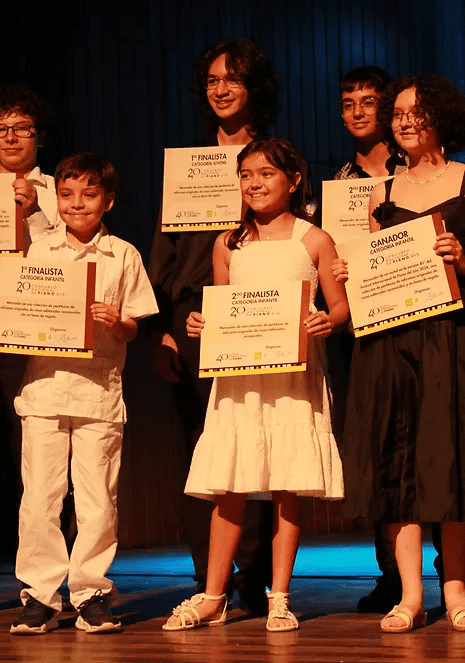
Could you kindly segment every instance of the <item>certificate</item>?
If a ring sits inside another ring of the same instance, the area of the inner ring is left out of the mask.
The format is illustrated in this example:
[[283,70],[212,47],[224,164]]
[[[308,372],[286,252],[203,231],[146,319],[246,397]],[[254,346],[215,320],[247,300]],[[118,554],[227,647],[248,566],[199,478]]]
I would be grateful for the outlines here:
[[405,324],[418,319],[434,316],[463,307],[454,267],[444,263],[441,257],[436,255],[432,248],[439,233],[444,232],[444,226],[440,212],[394,226],[388,229],[365,235],[337,247],[338,255],[348,260],[349,277],[346,287],[355,335],[362,336],[388,328]]
[[237,164],[236,157],[243,147],[235,145],[193,148],[165,149],[162,218],[162,232],[181,231],[226,229],[238,227],[242,216],[242,199],[240,190],[239,179],[236,173]]
[[90,307],[95,300],[95,286],[96,264],[92,262],[71,262],[27,259],[21,258],[17,260],[0,260],[0,352],[34,355],[47,355],[88,358],[92,356],[94,333],[94,323]]
[[307,331],[302,322],[309,314],[310,282],[306,280],[276,284],[239,286],[206,286],[203,290],[203,316],[206,322],[201,338],[199,377],[302,371],[306,369],[307,345]]
[[323,181],[322,224],[323,229],[329,233],[336,243],[344,242],[362,234],[369,234],[369,202],[372,189],[378,184],[392,178],[387,176],[380,177],[339,180]]
[[23,245],[23,211],[21,205],[17,204],[14,199],[14,191],[12,185],[18,176],[14,173],[2,173],[0,176],[0,255],[5,255],[12,254],[22,257]]

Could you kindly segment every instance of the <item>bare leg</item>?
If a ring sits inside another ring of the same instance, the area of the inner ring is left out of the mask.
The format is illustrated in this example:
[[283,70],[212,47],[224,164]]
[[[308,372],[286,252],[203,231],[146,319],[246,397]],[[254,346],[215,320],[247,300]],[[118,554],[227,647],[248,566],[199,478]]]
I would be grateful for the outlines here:
[[[240,493],[228,493],[217,496],[215,508],[212,513],[210,533],[209,559],[208,564],[206,594],[213,596],[220,596],[225,592],[234,555],[240,536],[243,508],[247,495]],[[215,600],[204,600],[195,607],[201,619],[215,619],[219,618],[223,610],[225,598]],[[180,624],[181,620],[176,616],[171,616],[167,623],[172,626]]]
[[[399,605],[409,608],[415,616],[423,610],[422,560],[422,535],[420,523],[390,524],[389,529],[392,539],[397,563],[402,583],[402,599]],[[390,627],[400,627],[405,625],[404,621],[398,617],[393,616],[386,619]]]
[[[442,522],[442,537],[444,572],[444,592],[446,604],[446,608],[449,613],[456,607],[465,607],[465,523],[447,522],[449,523]],[[465,624],[465,617],[458,621],[461,624]]]
[[[294,493],[283,491],[273,492],[274,514],[273,537],[273,577],[271,593],[280,592],[288,593],[300,536],[300,522],[299,518],[300,506],[299,497]],[[270,626],[274,627],[291,624],[291,620],[278,618],[272,618]]]

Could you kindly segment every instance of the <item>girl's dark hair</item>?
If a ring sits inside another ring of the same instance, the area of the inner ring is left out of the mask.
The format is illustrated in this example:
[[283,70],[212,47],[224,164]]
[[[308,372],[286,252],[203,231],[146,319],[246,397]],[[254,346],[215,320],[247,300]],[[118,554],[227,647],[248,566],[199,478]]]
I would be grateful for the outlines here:
[[340,81],[339,85],[341,94],[344,92],[352,93],[357,89],[362,89],[366,87],[374,88],[378,92],[382,91],[392,79],[390,75],[386,71],[375,65],[368,66],[361,66],[351,70]]
[[378,121],[383,127],[386,139],[391,153],[399,152],[399,147],[394,138],[391,127],[391,123],[396,99],[401,92],[409,88],[416,88],[417,115],[421,126],[430,125],[437,130],[441,146],[443,146],[446,153],[459,151],[465,148],[465,95],[447,78],[437,74],[419,74],[421,75],[407,76],[393,81],[387,86],[378,106]]
[[251,132],[256,133],[261,131],[265,123],[275,111],[277,88],[276,81],[271,71],[266,53],[260,49],[250,40],[246,38],[235,38],[221,41],[208,49],[201,55],[197,61],[193,84],[193,92],[200,102],[208,124],[211,131],[216,131],[218,124],[218,118],[211,107],[208,101],[206,85],[209,70],[213,62],[221,55],[226,54],[226,68],[228,73],[241,76],[250,98],[250,106],[252,110],[252,117]]
[[[284,138],[270,137],[255,140],[246,145],[237,156],[237,173],[240,174],[241,168],[245,159],[254,154],[262,154],[271,165],[283,172],[290,181],[294,183],[296,174],[301,174],[301,179],[295,190],[290,194],[289,207],[291,213],[298,217],[309,220],[309,216],[306,211],[306,203],[303,191],[303,179],[307,169],[306,159],[294,146],[290,141]],[[237,249],[246,239],[257,235],[256,227],[253,220],[254,212],[250,207],[246,212],[244,219],[240,226],[231,232],[227,237],[227,245],[230,250]]]
[[76,180],[83,175],[87,176],[89,185],[94,186],[101,186],[104,190],[106,194],[114,192],[118,183],[118,176],[114,167],[108,160],[90,153],[80,153],[64,159],[58,164],[54,174],[55,186],[58,187],[58,183],[69,178]]

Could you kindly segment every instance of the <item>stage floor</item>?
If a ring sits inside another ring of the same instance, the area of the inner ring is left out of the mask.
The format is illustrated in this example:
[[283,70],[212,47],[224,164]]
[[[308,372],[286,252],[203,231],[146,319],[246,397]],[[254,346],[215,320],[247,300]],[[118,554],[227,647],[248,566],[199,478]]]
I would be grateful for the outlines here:
[[[381,634],[378,625],[380,615],[363,615],[355,612],[356,601],[373,588],[376,566],[370,540],[364,535],[349,540],[346,535],[319,538],[301,546],[291,587],[292,608],[300,620],[300,631],[286,633],[266,633],[265,618],[249,619],[239,608],[235,598],[226,626],[183,632],[164,632],[160,628],[172,608],[194,592],[189,555],[185,547],[137,551],[120,551],[111,570],[111,575],[120,593],[114,609],[124,624],[124,633],[98,636],[86,634],[74,628],[75,613],[63,613],[60,619],[60,628],[44,636],[30,637],[11,636],[8,631],[10,623],[20,611],[18,598],[19,584],[12,572],[12,559],[4,559],[0,566],[0,661],[20,661],[38,663],[149,663],[224,663],[254,662],[293,663],[401,663],[441,662],[465,659],[465,633],[452,632],[439,608],[438,582],[430,563],[434,555],[430,546],[426,546],[425,604],[429,614],[429,626],[407,635]],[[334,559],[342,560],[340,565],[335,564]]]

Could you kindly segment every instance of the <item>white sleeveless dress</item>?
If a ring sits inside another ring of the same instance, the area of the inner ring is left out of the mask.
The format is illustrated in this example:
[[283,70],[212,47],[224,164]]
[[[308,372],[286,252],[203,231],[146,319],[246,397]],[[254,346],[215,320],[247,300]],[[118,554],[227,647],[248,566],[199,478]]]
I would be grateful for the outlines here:
[[[187,494],[208,500],[227,491],[252,494],[283,490],[303,495],[334,499],[342,498],[344,494],[341,462],[331,427],[330,404],[331,397],[326,378],[324,341],[309,336],[307,370],[303,372],[222,377],[214,379],[203,432],[196,446],[185,488]],[[291,239],[274,241],[250,241],[231,253],[230,284],[259,284],[261,279],[273,282],[310,279],[312,308],[318,284],[318,273],[305,247],[301,241],[311,226],[303,219],[296,219]]]

